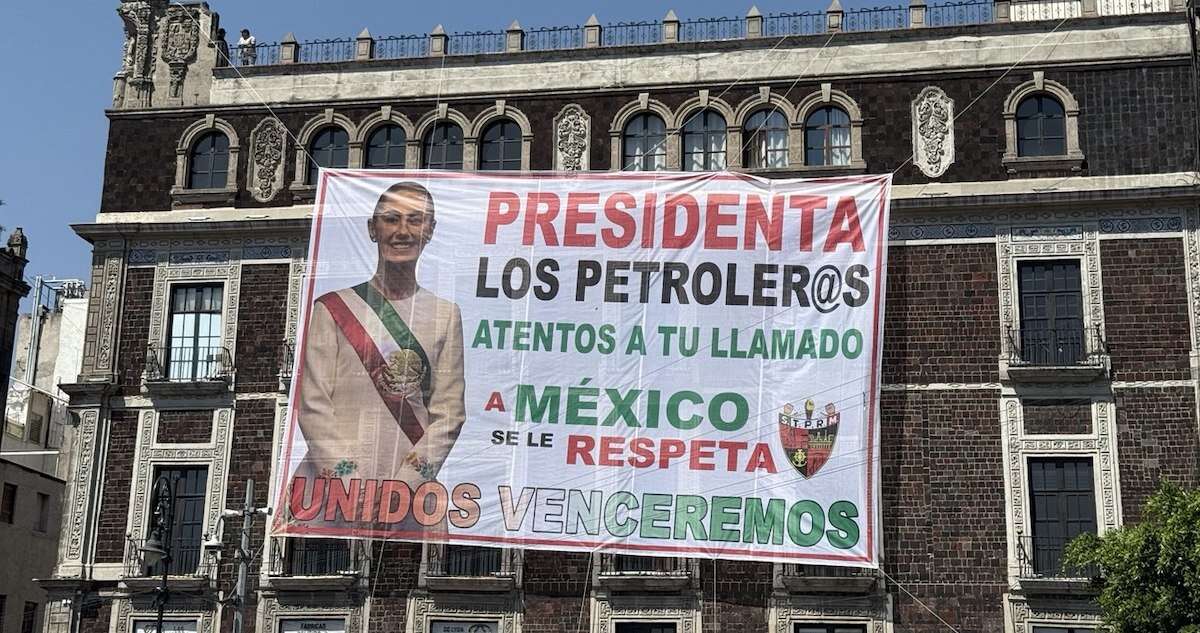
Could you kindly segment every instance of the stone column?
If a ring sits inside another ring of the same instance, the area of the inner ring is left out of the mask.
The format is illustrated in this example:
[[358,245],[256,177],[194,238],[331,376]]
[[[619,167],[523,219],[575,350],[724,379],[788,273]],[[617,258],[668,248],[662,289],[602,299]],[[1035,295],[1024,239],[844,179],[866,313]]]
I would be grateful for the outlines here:
[[595,14],[592,14],[584,25],[584,48],[593,48],[600,47],[602,42],[602,28]]
[[827,15],[827,31],[832,32],[842,31],[843,10],[838,0],[833,0],[826,11]]
[[1010,0],[994,0],[994,20],[997,22],[1008,22],[1011,18],[1011,4]]
[[429,35],[429,56],[442,56],[447,55],[448,37],[442,25],[438,24]]
[[356,50],[355,59],[360,61],[372,59],[374,52],[374,41],[368,29],[364,28],[360,34],[356,37]]
[[284,37],[280,45],[280,64],[293,64],[299,62],[299,45],[293,33],[289,32]]
[[909,11],[910,28],[921,28],[926,26],[927,8],[925,0],[910,0]]
[[525,34],[523,29],[516,19],[510,25],[506,31],[506,52],[519,52],[524,50],[524,40]]
[[751,7],[746,16],[746,38],[757,38],[763,36],[763,28],[764,20],[762,15],[756,5]]
[[680,21],[673,10],[669,10],[662,22],[662,39],[663,43],[671,43],[679,41],[679,31]]

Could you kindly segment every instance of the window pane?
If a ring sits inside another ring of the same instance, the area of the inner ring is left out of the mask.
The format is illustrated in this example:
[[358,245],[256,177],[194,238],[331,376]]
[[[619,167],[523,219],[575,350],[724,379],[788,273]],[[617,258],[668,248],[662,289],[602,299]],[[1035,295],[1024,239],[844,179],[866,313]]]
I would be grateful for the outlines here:
[[200,138],[193,147],[189,159],[188,187],[194,189],[222,188],[226,186],[229,164],[229,140],[222,132],[209,132]]

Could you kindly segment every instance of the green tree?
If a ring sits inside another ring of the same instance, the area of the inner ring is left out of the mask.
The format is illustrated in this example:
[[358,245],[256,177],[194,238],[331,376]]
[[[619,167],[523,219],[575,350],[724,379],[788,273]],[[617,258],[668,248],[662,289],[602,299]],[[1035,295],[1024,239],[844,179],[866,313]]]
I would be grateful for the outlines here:
[[1098,565],[1103,573],[1098,600],[1105,620],[1115,633],[1200,633],[1200,488],[1188,491],[1165,481],[1147,502],[1141,523],[1109,531],[1102,537],[1088,534],[1078,537],[1070,543],[1065,553],[1064,564],[1072,566]]

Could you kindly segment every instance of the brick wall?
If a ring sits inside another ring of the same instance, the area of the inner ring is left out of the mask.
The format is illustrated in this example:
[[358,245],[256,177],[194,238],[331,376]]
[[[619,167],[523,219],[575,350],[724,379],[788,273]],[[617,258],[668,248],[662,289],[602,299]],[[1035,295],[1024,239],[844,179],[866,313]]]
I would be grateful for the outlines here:
[[532,550],[524,551],[523,588],[526,596],[523,629],[527,633],[560,633],[566,631],[589,631],[590,612],[585,604],[581,610],[581,604],[590,591],[589,577],[592,557],[585,553],[566,553]]
[[[111,603],[104,601],[95,606],[86,606],[82,608],[78,626],[79,633],[108,633],[110,629],[111,607]],[[98,600],[100,599],[93,595],[88,597],[88,600]]]
[[701,560],[699,577],[702,603],[702,630],[711,633],[723,631],[767,631],[768,601],[771,594],[773,578],[771,564],[758,562],[725,560]]
[[1188,486],[1200,485],[1200,451],[1194,394],[1190,388],[1169,389],[1115,389],[1119,468],[1123,517],[1126,523],[1134,523],[1140,519],[1145,501],[1156,489],[1160,481],[1165,479]]
[[889,252],[883,358],[883,379],[885,383],[963,382],[993,382],[998,380],[999,320],[996,249],[992,244],[949,244],[892,248]]
[[416,586],[421,554],[421,545],[413,543],[384,543],[374,542],[371,549],[372,560],[378,562],[372,581],[372,599],[369,622],[366,628],[373,631],[405,631],[406,625],[407,598],[410,590]]
[[147,348],[154,277],[155,272],[153,268],[131,268],[126,271],[126,276],[117,347],[117,377],[119,385],[119,392],[123,395],[140,395],[141,384]]
[[236,376],[236,388],[238,392],[272,392],[277,390],[281,346],[285,334],[289,268],[289,264],[256,264],[243,266],[238,311],[238,334],[235,354]]
[[210,410],[164,410],[158,412],[158,422],[156,439],[158,443],[206,443],[211,441],[214,411]]
[[1022,404],[1022,420],[1024,433],[1033,435],[1052,434],[1088,434],[1093,432],[1093,425],[1091,405],[1089,400],[1035,400],[1023,399]]
[[1190,336],[1183,241],[1179,239],[1158,239],[1154,240],[1110,240],[1101,242],[1101,262],[1104,296],[1105,334],[1110,350],[1114,380],[1177,380],[1190,378],[1189,358]]
[[[998,391],[884,392],[881,406],[883,525],[885,571],[921,601],[952,622],[961,633],[1003,630],[1001,595],[1005,591],[1007,550]],[[897,631],[933,631],[939,624],[906,593],[889,584],[896,607]]]
[[96,562],[123,562],[128,524],[128,505],[134,466],[133,462],[137,439],[138,411],[120,410],[110,413],[111,423],[104,468],[103,502],[100,506],[97,523]]

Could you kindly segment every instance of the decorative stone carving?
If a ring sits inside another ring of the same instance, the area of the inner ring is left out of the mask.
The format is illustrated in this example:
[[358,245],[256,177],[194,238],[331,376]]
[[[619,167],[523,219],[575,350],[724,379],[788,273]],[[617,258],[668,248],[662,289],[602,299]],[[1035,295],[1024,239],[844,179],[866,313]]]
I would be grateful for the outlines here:
[[927,176],[931,178],[940,177],[954,161],[954,102],[939,88],[930,85],[922,90],[912,104],[913,134],[913,155],[916,166]]
[[[150,105],[150,96],[153,84],[153,28],[156,14],[160,14],[166,3],[161,0],[126,0],[116,9],[124,24],[126,38],[123,49],[122,69],[118,74],[114,92],[114,107],[144,107]],[[126,85],[133,88],[132,101],[126,91]]]
[[82,413],[78,430],[73,441],[75,459],[73,464],[74,476],[71,483],[66,554],[66,559],[70,561],[80,561],[82,557],[84,526],[94,463],[94,449],[99,420],[99,410],[89,409]]
[[284,160],[287,142],[287,132],[282,122],[272,116],[264,119],[256,126],[251,135],[251,156],[248,179],[249,188],[254,199],[260,202],[270,202],[284,186]]
[[585,171],[589,169],[590,117],[578,104],[567,104],[554,119],[555,169],[567,171]]

